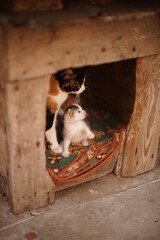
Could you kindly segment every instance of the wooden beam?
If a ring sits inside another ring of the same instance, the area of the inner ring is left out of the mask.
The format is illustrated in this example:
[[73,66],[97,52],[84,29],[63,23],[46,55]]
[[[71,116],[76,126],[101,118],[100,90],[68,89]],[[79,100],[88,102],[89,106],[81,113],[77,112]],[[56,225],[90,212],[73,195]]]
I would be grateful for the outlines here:
[[136,78],[136,96],[134,110],[129,124],[127,133],[127,137],[124,149],[124,155],[122,169],[122,176],[127,177],[133,176],[154,169],[158,161],[159,152],[160,136],[160,70],[160,55],[157,55],[148,57],[137,59]]
[[34,11],[44,11],[58,9],[62,9],[63,5],[62,0],[37,0],[39,1],[35,0],[1,0],[0,3],[0,7],[2,10],[9,11],[19,12]]
[[54,201],[55,186],[53,181],[46,170],[46,162],[44,140],[45,125],[46,103],[47,94],[48,94],[50,76],[46,76],[38,79],[31,79],[27,81],[10,83],[7,83],[7,109],[8,113],[7,130],[7,135],[9,155],[9,164],[8,168],[9,176],[9,183],[10,199],[12,207],[14,213],[24,212],[26,210],[32,209],[44,206]]
[[76,8],[71,11],[64,11],[58,15],[56,13],[48,16],[44,15],[33,19],[24,18],[8,20],[14,22],[8,28],[9,63],[10,67],[9,77],[10,81],[23,80],[50,74],[64,68],[88,65],[93,65],[140,57],[160,53],[160,24],[159,26],[160,16],[155,12],[140,12],[108,16],[107,13],[100,16],[91,17],[91,12],[85,13],[76,13]]
[[6,122],[7,122],[7,118],[6,99],[6,84],[8,76],[8,71],[7,52],[7,40],[6,36],[5,31],[1,26],[0,28],[0,57],[1,61],[0,68],[0,187],[4,193],[5,192],[9,197],[8,174],[8,155],[7,136],[7,132],[6,134],[7,129]]

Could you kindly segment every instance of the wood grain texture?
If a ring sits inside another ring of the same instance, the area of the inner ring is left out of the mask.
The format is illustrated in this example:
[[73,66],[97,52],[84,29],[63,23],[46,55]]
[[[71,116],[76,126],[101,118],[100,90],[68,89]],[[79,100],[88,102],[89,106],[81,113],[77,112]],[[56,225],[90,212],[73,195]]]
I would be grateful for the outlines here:
[[160,70],[160,55],[157,55],[148,57],[137,59],[136,76],[136,96],[134,110],[128,127],[126,143],[124,149],[124,156],[122,168],[122,176],[128,177],[132,176],[151,170],[156,166],[158,159],[160,139]]
[[58,9],[62,9],[63,5],[63,4],[62,0],[27,0],[1,0],[0,5],[0,7],[4,10],[16,12],[36,11],[44,11]]
[[58,9],[62,9],[63,7],[63,5],[62,0],[37,0],[39,1],[35,0],[14,0],[13,12],[14,11],[19,11],[17,12],[26,11],[44,11]]
[[9,77],[10,81],[27,79],[41,76],[52,73],[64,68],[105,63],[145,56],[148,55],[160,53],[160,27],[159,23],[160,17],[156,12],[136,13],[125,14],[113,16],[108,16],[104,13],[102,17],[95,16],[94,18],[90,17],[91,12],[84,11],[82,14],[75,9],[71,11],[67,10],[62,13],[49,15],[47,17],[39,18],[35,16],[34,21],[23,18],[16,25],[16,18],[14,19],[15,23],[8,28],[9,61],[10,67]]
[[121,177],[122,175],[122,169],[123,159],[124,147],[122,147],[119,151],[117,155],[117,159],[114,170],[114,174],[118,177]]
[[0,187],[4,193],[5,192],[9,197],[8,182],[8,156],[7,151],[8,153],[7,140],[7,131],[6,122],[7,118],[6,103],[6,84],[8,76],[8,71],[7,52],[7,47],[5,30],[1,27],[0,28],[0,57],[1,61],[0,68]]
[[49,85],[50,75],[39,79],[32,79],[27,81],[10,83],[7,84],[7,98],[8,120],[7,124],[8,132],[7,139],[8,137],[9,155],[10,161],[8,166],[9,170],[9,179],[10,199],[14,213],[19,213],[29,209],[37,208],[46,205],[54,200],[54,182],[50,177],[46,169],[46,164],[44,140],[45,124],[46,102]]

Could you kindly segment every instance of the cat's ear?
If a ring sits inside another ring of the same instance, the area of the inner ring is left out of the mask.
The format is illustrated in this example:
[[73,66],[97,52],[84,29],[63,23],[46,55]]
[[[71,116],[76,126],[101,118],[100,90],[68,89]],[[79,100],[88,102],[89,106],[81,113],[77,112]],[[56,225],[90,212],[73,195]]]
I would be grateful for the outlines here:
[[70,88],[69,89],[70,85],[69,87],[69,82],[67,81],[65,81],[66,72],[65,74],[66,70],[64,70],[57,72],[55,75],[55,76],[59,83],[60,87],[63,91],[69,92]]
[[72,109],[68,109],[68,116],[71,118],[75,117],[74,116],[74,110]]
[[73,70],[72,69],[69,69],[65,70],[63,74],[64,74],[64,77],[69,78],[72,74],[73,76]]
[[60,75],[60,79],[61,77],[64,81],[70,79],[73,74],[73,73],[72,69],[68,69],[64,70],[63,69],[60,73],[59,71]]

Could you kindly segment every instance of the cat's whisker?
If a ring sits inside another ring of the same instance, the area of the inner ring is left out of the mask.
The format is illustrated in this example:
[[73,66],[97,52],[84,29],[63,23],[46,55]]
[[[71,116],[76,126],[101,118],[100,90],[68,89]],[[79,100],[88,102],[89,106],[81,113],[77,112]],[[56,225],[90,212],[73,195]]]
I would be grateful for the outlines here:
[[89,86],[85,86],[86,90],[89,89],[91,89]]
[[94,73],[93,75],[87,75],[85,76],[86,80],[89,79],[94,79],[95,77]]
[[94,74],[93,76],[88,76],[86,77],[86,81],[89,81],[87,80],[91,81],[92,79],[96,79],[95,78]]
[[92,73],[89,73],[85,74],[85,76],[94,76],[96,74]]
[[95,82],[87,81],[86,84],[89,85],[96,85]]
[[92,72],[85,72],[85,75],[90,75],[88,74],[94,75],[94,74],[93,70]]
[[93,81],[92,83],[90,82],[86,82],[85,86],[88,87],[95,87],[96,85]]

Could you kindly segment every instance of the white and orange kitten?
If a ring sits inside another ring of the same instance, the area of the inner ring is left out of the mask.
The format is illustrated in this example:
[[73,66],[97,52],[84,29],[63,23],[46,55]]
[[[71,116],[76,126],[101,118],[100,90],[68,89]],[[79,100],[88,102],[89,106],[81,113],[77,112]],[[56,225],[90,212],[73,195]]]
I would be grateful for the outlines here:
[[88,146],[88,139],[93,139],[95,135],[94,134],[89,128],[85,122],[84,120],[86,117],[86,113],[79,104],[71,104],[66,110],[64,116],[64,120],[63,139],[61,145],[63,149],[62,155],[65,157],[68,157],[69,155],[69,148],[70,144],[74,144],[81,143],[85,146]]

